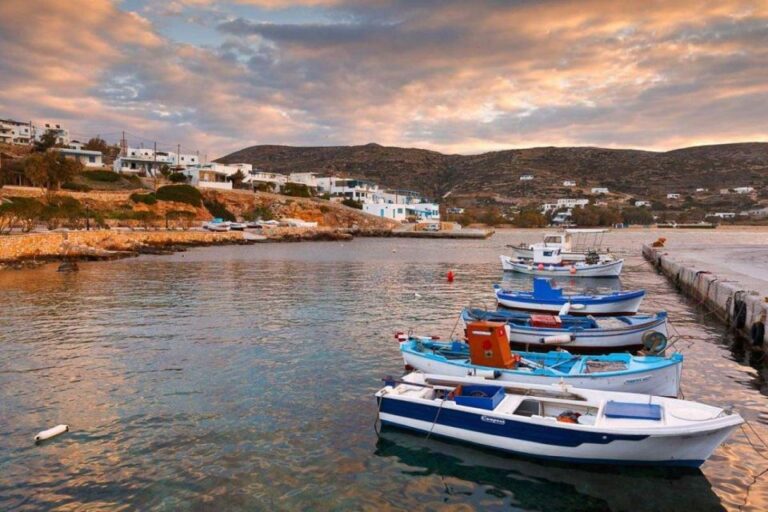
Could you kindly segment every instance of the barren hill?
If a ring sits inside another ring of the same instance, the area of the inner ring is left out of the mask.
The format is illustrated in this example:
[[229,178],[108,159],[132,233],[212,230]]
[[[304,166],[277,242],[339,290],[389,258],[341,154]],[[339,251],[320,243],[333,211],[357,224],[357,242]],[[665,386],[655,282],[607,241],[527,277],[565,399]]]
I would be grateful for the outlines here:
[[[579,187],[606,186],[612,191],[643,195],[660,194],[670,191],[685,193],[699,187],[720,188],[752,185],[756,187],[768,186],[768,143],[739,143],[685,148],[666,152],[657,152],[589,147],[546,147],[498,151],[475,155],[448,155],[423,149],[388,147],[372,144],[362,146],[300,147],[266,145],[249,147],[218,159],[223,163],[246,162],[267,171],[284,173],[308,171],[374,179],[386,187],[416,190],[431,196],[441,196],[451,191],[457,194],[493,193],[511,197],[550,196],[555,193],[566,193],[562,186],[562,180],[576,180]],[[528,182],[519,180],[523,174],[532,174],[535,180]]]

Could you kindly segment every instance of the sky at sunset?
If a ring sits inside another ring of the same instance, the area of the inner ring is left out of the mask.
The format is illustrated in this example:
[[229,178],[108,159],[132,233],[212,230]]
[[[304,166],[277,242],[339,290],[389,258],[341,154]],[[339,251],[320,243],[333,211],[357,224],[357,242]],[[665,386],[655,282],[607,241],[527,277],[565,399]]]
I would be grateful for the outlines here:
[[332,145],[379,143],[461,153],[546,145],[588,145],[662,150],[698,144],[768,140],[768,1],[709,2],[681,0],[665,2],[407,0],[206,1],[0,0],[0,118],[62,122],[79,139],[98,134],[114,142],[125,129],[133,142],[158,140],[161,146],[177,145],[216,157],[251,144]]

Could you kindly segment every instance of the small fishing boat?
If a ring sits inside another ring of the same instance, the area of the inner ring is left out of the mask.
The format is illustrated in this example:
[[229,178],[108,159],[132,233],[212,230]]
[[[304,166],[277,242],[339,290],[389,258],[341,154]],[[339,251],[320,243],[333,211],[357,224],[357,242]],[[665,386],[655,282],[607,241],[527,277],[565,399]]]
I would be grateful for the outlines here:
[[667,312],[626,316],[595,317],[589,316],[535,314],[506,310],[491,311],[471,308],[465,308],[460,315],[465,323],[480,320],[503,322],[507,324],[512,348],[528,350],[549,350],[554,346],[559,346],[576,353],[590,352],[635,351],[643,348],[646,333],[658,333],[667,338]]
[[413,372],[398,380],[386,378],[384,387],[375,394],[378,405],[378,417],[382,424],[475,444],[513,454],[583,463],[634,465],[663,465],[697,467],[707,460],[717,447],[744,421],[740,415],[721,408],[688,401],[641,394],[600,391],[572,387],[565,384],[543,385],[490,381],[476,377],[452,377]]
[[[468,344],[460,341],[442,342],[426,337],[410,337],[399,345],[406,367],[428,373],[455,376],[482,376],[501,381],[510,381],[535,384],[552,384],[560,382],[587,389],[640,393],[674,397],[678,395],[682,368],[683,356],[677,352],[669,357],[655,356],[634,356],[628,353],[618,353],[591,356],[575,355],[565,351],[552,351],[544,353],[516,351],[511,353],[507,337],[496,329],[488,328],[489,323],[473,323],[468,328]],[[488,365],[496,354],[486,354],[490,352],[500,352],[501,366]],[[481,346],[486,342],[492,343],[489,350]]]
[[245,230],[247,226],[245,223],[235,222],[229,222],[229,226],[230,230],[237,231],[243,231]]
[[208,222],[203,223],[203,228],[210,231],[217,232],[225,232],[230,230],[230,223],[224,221],[220,218],[215,218]]
[[624,260],[602,259],[595,254],[593,260],[588,256],[586,260],[569,262],[565,261],[558,248],[550,248],[534,247],[534,260],[516,259],[503,255],[500,258],[503,270],[539,276],[556,277],[564,276],[569,277],[618,277],[621,273]]
[[614,292],[600,295],[588,295],[564,294],[562,288],[553,288],[547,278],[535,278],[534,282],[533,291],[518,291],[504,290],[498,285],[493,285],[497,301],[499,305],[509,308],[530,311],[542,311],[557,312],[561,314],[572,313],[582,315],[619,315],[636,314],[645,294],[644,290]]
[[543,241],[535,244],[522,243],[516,246],[512,245],[506,246],[512,249],[514,259],[534,260],[534,249],[538,247],[545,248],[559,248],[565,261],[584,261],[589,253],[594,253],[605,259],[612,258],[610,251],[601,247],[604,235],[610,230],[604,229],[567,229],[562,232],[545,234]]

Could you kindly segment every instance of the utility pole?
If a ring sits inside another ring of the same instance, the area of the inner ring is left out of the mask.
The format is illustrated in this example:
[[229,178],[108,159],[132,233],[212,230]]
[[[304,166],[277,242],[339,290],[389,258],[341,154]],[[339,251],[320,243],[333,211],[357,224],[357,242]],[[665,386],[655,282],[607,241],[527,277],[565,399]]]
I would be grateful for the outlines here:
[[178,168],[180,165],[180,144],[177,144],[177,161],[176,163]]
[[119,155],[124,157],[127,156],[127,142],[125,138],[125,133],[126,132],[122,131],[122,135],[120,143],[121,149],[121,155]]

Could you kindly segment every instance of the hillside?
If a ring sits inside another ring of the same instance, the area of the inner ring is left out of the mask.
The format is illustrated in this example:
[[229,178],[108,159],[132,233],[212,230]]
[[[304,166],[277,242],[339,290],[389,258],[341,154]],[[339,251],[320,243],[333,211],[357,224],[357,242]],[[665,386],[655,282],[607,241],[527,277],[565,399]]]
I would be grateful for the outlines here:
[[[307,171],[374,179],[385,187],[412,189],[437,198],[449,192],[456,195],[490,194],[512,198],[561,196],[569,192],[562,187],[562,180],[576,180],[582,191],[594,186],[604,186],[615,192],[648,196],[673,192],[686,193],[700,186],[712,189],[750,185],[756,187],[768,186],[768,143],[740,143],[693,147],[662,152],[586,147],[545,147],[491,152],[477,155],[448,155],[423,149],[388,147],[377,145],[324,147],[252,146],[217,159],[223,163],[246,162],[266,171],[285,173]],[[522,174],[533,174],[535,179],[529,182],[519,180]]]

